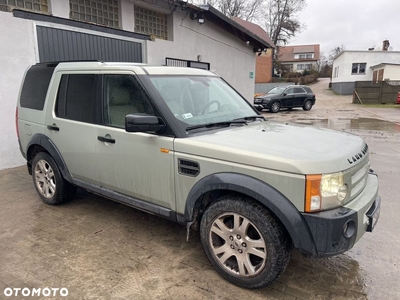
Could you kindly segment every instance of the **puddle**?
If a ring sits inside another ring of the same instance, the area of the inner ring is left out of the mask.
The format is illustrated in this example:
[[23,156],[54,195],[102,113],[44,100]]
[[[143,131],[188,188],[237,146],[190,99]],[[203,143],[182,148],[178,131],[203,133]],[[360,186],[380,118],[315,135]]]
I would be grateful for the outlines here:
[[369,118],[347,119],[342,118],[334,119],[300,119],[302,118],[294,120],[295,123],[309,125],[337,130],[353,129],[368,130],[384,131],[395,132],[400,132],[400,125],[395,123],[378,119]]

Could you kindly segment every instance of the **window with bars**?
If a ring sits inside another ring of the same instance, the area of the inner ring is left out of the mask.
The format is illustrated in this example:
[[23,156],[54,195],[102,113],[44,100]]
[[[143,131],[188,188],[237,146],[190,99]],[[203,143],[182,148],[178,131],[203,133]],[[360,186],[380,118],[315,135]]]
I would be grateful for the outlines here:
[[45,13],[49,13],[49,11],[48,0],[33,0],[29,1],[25,0],[0,0],[0,11],[11,11],[14,9],[18,9],[34,11]]
[[160,39],[168,40],[168,15],[160,12],[155,11],[145,8],[137,6],[134,6],[135,14],[135,32],[137,32],[152,35]]
[[115,28],[119,28],[119,9],[118,0],[70,0],[70,18],[76,20],[93,23],[106,26]]

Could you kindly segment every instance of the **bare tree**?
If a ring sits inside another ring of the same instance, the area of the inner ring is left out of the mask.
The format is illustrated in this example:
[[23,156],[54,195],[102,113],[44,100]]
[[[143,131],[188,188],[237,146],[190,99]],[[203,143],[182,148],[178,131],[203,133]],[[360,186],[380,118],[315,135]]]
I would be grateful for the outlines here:
[[297,33],[306,26],[298,20],[297,14],[306,6],[306,0],[265,0],[265,14],[266,18],[265,22],[265,26],[270,37],[276,46],[286,45],[291,38]]
[[[262,5],[264,0],[207,0],[207,4],[211,5],[219,10],[224,14],[229,17],[237,17],[244,20],[249,21],[256,21],[260,18],[262,11]],[[204,0],[192,0],[191,2],[195,4],[204,4]]]
[[345,50],[345,46],[343,44],[340,46],[334,47],[330,52],[329,56],[329,60],[330,64],[332,64],[335,57],[343,51]]

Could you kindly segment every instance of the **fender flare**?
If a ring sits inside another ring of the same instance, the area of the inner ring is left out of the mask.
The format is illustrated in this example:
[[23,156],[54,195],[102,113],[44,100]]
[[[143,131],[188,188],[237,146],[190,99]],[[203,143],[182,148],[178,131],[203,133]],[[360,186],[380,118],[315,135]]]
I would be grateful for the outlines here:
[[27,158],[29,165],[31,160],[31,152],[34,146],[38,145],[45,149],[54,160],[59,168],[62,175],[64,179],[70,182],[73,180],[70,174],[63,158],[60,152],[54,143],[44,134],[39,133],[34,135],[30,141],[27,146]]
[[286,229],[291,237],[295,248],[306,251],[308,253],[317,254],[314,240],[306,221],[296,207],[281,193],[266,183],[258,179],[246,175],[235,173],[218,173],[204,177],[193,186],[187,198],[185,210],[185,220],[193,221],[193,214],[196,203],[204,193],[212,191],[225,190],[234,192],[238,192],[252,198],[261,203],[271,211],[280,221]]

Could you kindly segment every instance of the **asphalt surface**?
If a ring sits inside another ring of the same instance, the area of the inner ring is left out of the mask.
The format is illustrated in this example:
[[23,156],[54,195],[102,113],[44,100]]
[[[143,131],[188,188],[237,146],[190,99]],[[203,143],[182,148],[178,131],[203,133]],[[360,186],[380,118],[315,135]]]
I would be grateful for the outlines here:
[[[350,251],[334,257],[319,259],[306,258],[294,250],[291,261],[285,273],[270,287],[258,290],[247,290],[229,284],[216,273],[205,256],[197,233],[193,232],[186,243],[186,229],[176,224],[82,191],[74,201],[58,206],[45,205],[40,200],[25,167],[21,167],[0,171],[0,299],[387,299],[400,299],[400,270],[399,266],[400,250],[400,200],[400,108],[368,108],[351,103],[351,97],[334,95],[328,88],[328,80],[323,80],[311,86],[317,96],[317,103],[310,112],[303,112],[300,108],[275,114],[265,113],[266,118],[345,130],[361,136],[369,143],[371,166],[379,175],[382,204],[380,220],[374,232],[366,234]],[[68,297],[56,296],[25,297],[21,295],[9,297],[4,293],[7,288],[42,288],[68,288]]]

